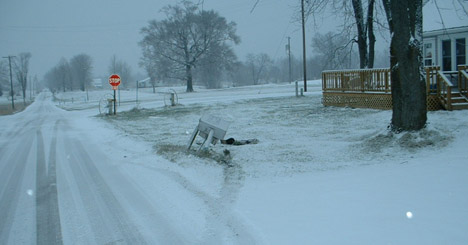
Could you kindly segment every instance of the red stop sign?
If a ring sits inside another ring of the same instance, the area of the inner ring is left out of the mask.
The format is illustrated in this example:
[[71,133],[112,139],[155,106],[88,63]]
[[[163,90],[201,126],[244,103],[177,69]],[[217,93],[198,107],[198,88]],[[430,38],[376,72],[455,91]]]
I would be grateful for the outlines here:
[[116,74],[112,74],[109,78],[109,84],[114,87],[116,87],[120,85],[121,81],[121,80],[120,76]]

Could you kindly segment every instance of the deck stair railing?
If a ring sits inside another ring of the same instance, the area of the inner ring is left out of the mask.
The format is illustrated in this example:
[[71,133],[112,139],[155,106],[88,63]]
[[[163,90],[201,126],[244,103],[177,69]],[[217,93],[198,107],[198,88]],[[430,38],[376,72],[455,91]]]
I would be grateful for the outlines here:
[[452,83],[446,76],[443,72],[439,71],[437,71],[437,94],[444,108],[448,110],[452,110],[452,91],[455,86]]
[[466,99],[468,96],[468,66],[466,65],[459,65],[458,68],[458,87],[461,95],[465,97]]
[[[426,67],[426,72],[427,76],[432,76],[426,79],[433,81],[435,77],[436,82],[436,86],[437,96],[439,100],[443,107],[447,110],[453,110],[468,109],[468,83],[467,85],[468,77],[467,70],[468,66],[462,65],[464,66],[458,66],[458,72],[443,72],[438,69],[435,69],[429,72]],[[433,86],[427,90],[433,92]],[[434,76],[434,71],[436,71],[436,75]],[[458,79],[453,79],[458,76]]]

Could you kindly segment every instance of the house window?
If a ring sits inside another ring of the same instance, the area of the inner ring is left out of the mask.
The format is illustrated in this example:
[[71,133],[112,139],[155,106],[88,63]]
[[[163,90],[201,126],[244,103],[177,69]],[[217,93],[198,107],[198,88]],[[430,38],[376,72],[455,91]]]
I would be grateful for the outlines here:
[[442,43],[442,67],[444,71],[448,71],[452,70],[451,55],[451,40],[443,40]]
[[424,44],[424,62],[425,66],[431,66],[432,64],[432,56],[433,51],[432,48],[432,43],[428,43]]
[[456,62],[457,66],[466,64],[466,39],[464,38],[460,39],[456,39]]

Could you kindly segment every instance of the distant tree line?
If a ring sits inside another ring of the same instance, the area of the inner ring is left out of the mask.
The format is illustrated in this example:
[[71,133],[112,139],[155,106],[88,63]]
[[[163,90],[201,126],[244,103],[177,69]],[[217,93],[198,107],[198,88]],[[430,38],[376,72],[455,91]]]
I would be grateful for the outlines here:
[[[92,57],[84,53],[73,56],[69,61],[65,58],[61,58],[59,62],[44,75],[44,82],[46,87],[53,91],[62,91],[62,92],[78,90],[84,91],[89,88],[93,87],[92,80],[93,82],[93,62]],[[127,88],[131,81],[133,81],[133,76],[131,66],[126,62],[117,58],[115,55],[111,57],[108,68],[108,74],[119,74],[122,79],[121,88]]]
[[9,74],[8,63],[7,61],[2,59],[1,61],[0,59],[0,96],[3,96],[4,91],[8,90],[9,78]]
[[79,90],[84,91],[91,84],[92,76],[92,59],[89,55],[85,54],[79,54],[74,56],[69,60],[65,58],[61,58],[57,65],[56,65],[45,74],[44,77],[45,84],[52,92],[59,91],[68,91]]

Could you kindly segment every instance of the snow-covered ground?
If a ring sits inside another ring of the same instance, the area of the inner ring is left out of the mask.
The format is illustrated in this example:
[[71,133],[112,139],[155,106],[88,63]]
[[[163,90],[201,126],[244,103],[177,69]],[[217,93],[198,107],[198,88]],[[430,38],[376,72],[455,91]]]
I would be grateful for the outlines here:
[[[115,167],[130,177],[152,203],[158,203],[158,208],[183,242],[199,244],[468,244],[468,162],[467,158],[468,122],[468,111],[446,111],[428,112],[428,128],[416,133],[391,134],[387,129],[391,116],[391,111],[346,108],[324,107],[321,103],[321,81],[311,81],[306,96],[299,98],[294,97],[294,85],[268,85],[212,90],[197,89],[196,93],[185,93],[183,87],[176,88],[180,105],[173,107],[164,106],[164,93],[153,94],[150,88],[138,92],[139,104],[136,103],[136,91],[121,91],[121,105],[116,116],[97,116],[99,100],[112,91],[92,91],[88,92],[89,102],[83,92],[57,94],[65,103],[56,101],[57,105],[78,114],[74,127],[80,128],[116,162]],[[201,141],[200,136],[189,154],[185,150],[190,136],[200,117],[206,114],[213,114],[229,121],[230,125],[226,138],[246,139],[257,138],[258,144],[235,146],[217,144],[206,151],[195,153]],[[158,93],[171,90],[158,88]]]

